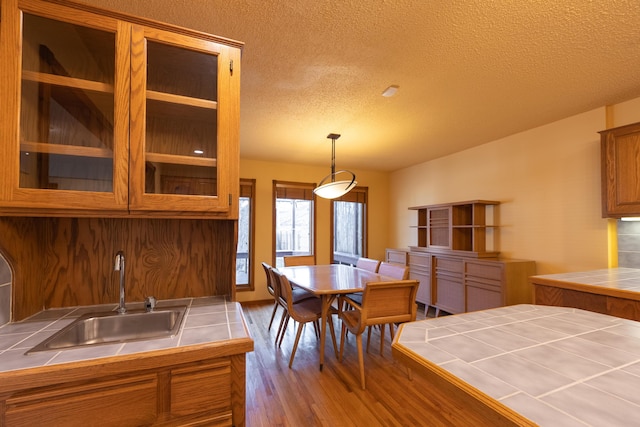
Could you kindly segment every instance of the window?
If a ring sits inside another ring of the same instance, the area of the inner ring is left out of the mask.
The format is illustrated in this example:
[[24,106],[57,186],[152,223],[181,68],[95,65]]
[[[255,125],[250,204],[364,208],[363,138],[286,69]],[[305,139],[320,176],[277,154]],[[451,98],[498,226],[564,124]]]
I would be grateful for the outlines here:
[[284,266],[283,257],[290,255],[313,255],[315,251],[315,227],[314,223],[315,213],[315,208],[313,190],[316,184],[273,181],[274,210],[273,243],[273,254],[274,264],[276,268]]
[[236,259],[236,290],[254,290],[254,286],[251,273],[253,269],[253,248],[254,234],[255,212],[254,206],[255,194],[255,179],[240,179],[240,186],[239,210],[238,231],[238,239]]
[[365,187],[355,187],[352,191],[339,198],[332,200],[331,215],[331,221],[332,227],[331,232],[332,256],[331,263],[355,264],[359,257],[367,257],[367,207],[368,189]]

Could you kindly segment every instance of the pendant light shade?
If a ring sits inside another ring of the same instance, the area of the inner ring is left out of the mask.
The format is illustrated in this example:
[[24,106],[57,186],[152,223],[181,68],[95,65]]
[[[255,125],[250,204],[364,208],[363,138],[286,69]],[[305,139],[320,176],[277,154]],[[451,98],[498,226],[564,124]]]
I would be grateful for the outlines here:
[[[335,171],[335,140],[342,136],[339,134],[332,133],[327,136],[327,138],[332,140],[332,149],[331,172],[330,174],[323,178],[319,185],[313,190],[315,194],[322,198],[333,199],[340,197],[347,193],[357,185],[355,174],[353,172],[346,170]],[[341,181],[335,178],[340,174]]]

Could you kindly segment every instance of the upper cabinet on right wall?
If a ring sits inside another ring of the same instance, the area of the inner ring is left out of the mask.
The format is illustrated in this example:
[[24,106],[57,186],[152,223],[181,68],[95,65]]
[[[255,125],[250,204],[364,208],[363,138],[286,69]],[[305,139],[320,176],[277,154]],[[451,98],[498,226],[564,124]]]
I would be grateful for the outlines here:
[[640,122],[628,125],[601,131],[602,202],[603,216],[617,218],[629,216],[640,216]]

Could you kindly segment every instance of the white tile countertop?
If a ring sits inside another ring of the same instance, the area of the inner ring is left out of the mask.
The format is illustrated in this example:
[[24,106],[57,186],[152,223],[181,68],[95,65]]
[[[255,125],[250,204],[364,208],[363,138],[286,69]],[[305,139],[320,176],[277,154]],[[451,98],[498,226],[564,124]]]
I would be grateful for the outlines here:
[[[158,301],[157,308],[182,305],[188,307],[179,332],[174,337],[120,343],[95,345],[72,349],[44,351],[25,355],[25,352],[72,322],[84,313],[112,310],[116,308],[116,304],[71,308],[45,310],[20,322],[9,323],[0,327],[0,373],[11,371],[101,358],[136,353],[182,347],[241,338],[250,338],[239,303],[227,301],[224,297],[206,297]],[[140,308],[142,303],[126,304],[129,309]]]
[[588,291],[590,287],[596,288],[598,293],[617,295],[623,294],[627,297],[632,297],[635,293],[636,299],[640,299],[640,269],[626,268],[612,268],[610,269],[603,269],[586,271],[532,276],[528,279],[533,283],[546,284],[551,284],[557,287],[561,287]]
[[610,316],[571,308],[530,305],[516,305],[413,322],[403,324],[393,344],[394,350],[416,357],[439,372],[444,371],[541,426],[621,426],[640,425],[640,322]]

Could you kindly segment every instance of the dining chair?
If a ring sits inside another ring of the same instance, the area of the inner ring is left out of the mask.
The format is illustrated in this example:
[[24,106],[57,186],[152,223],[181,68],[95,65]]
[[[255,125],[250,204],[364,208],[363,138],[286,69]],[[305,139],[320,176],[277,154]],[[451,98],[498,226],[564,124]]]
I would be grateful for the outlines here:
[[383,333],[385,324],[392,323],[402,323],[416,320],[417,306],[415,299],[419,282],[415,280],[396,280],[398,281],[374,282],[367,283],[363,292],[363,301],[361,305],[355,303],[349,299],[341,296],[342,303],[351,305],[351,309],[341,311],[339,315],[342,321],[341,337],[340,341],[339,360],[342,361],[345,341],[347,330],[355,335],[357,344],[361,386],[364,391],[365,387],[364,361],[362,343],[362,335],[366,327],[377,325],[381,325],[381,333]]
[[[281,299],[286,303],[288,316],[298,323],[296,335],[289,362],[289,367],[291,369],[295,355],[302,331],[307,323],[312,322],[315,326],[316,336],[318,336],[318,323],[321,318],[322,306],[320,298],[311,298],[302,300],[298,302],[294,302],[292,287],[287,277],[283,275],[276,269],[271,269],[272,279],[274,286],[279,286]],[[328,316],[328,324],[331,334],[334,347],[335,349],[337,346],[332,317]]]
[[300,255],[296,256],[284,256],[284,266],[287,267],[294,266],[311,265],[315,265],[316,263],[315,259],[315,255]]
[[[287,304],[281,295],[280,288],[274,283],[272,273],[273,267],[263,261],[263,267],[267,276],[267,287],[270,293],[273,291],[272,295],[274,296],[274,308],[268,330],[270,330],[278,306],[283,308],[283,310],[275,340],[275,344],[281,343],[281,337],[283,337],[287,327],[289,318]],[[291,289],[294,304],[307,299],[318,299],[317,297],[301,288],[293,288]]]
[[[360,257],[357,261],[355,267],[366,270],[372,272],[377,273],[379,267],[381,263],[379,260],[368,258]],[[352,293],[348,295],[352,300],[360,304],[362,301],[362,292],[355,292],[357,293]],[[342,308],[347,308],[346,306]]]
[[274,296],[274,305],[273,309],[268,328],[270,330],[278,308],[282,305],[280,305],[276,291],[273,286],[272,279],[270,272],[271,266],[265,262],[262,262],[262,266],[265,272],[266,278],[266,283],[267,289],[270,295]]
[[[385,262],[381,262],[378,270],[378,274],[400,280],[405,280],[409,279],[409,268],[406,266]],[[382,355],[384,347],[384,325],[381,325],[380,355]],[[390,338],[393,340],[395,331],[394,327],[394,323],[389,323]],[[367,338],[367,353],[369,350],[370,341],[372,328],[369,326]]]
[[370,271],[375,273],[377,272],[381,262],[379,260],[368,258],[367,258],[362,257],[358,259],[356,263],[356,267],[362,269]]
[[378,274],[400,280],[407,280],[409,277],[409,268],[406,266],[385,262],[381,262],[379,267],[377,271]]

